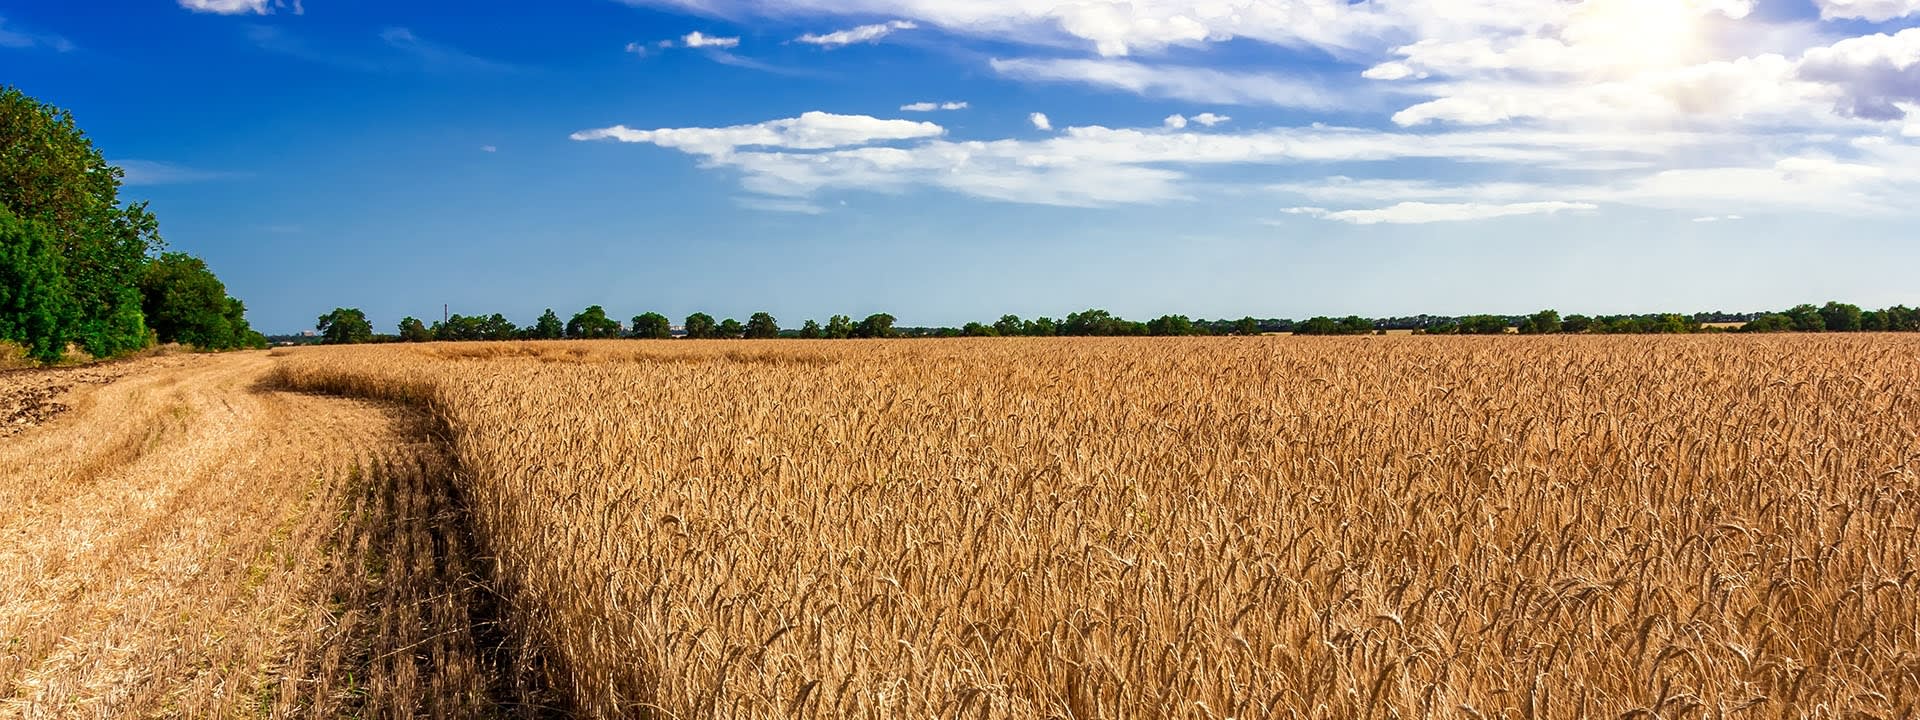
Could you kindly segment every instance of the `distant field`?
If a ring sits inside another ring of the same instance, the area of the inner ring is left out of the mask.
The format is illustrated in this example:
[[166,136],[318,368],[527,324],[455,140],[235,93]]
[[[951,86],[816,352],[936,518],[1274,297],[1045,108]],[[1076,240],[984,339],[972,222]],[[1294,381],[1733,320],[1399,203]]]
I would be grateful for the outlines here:
[[1915,717],[1920,683],[1920,342],[1897,336],[1425,338],[1418,342],[1300,338],[803,342],[608,342],[316,348],[277,352],[276,380],[293,388],[415,403],[442,419],[483,555],[495,557],[509,628],[544,657],[547,677],[583,716],[734,717],[1539,717]]

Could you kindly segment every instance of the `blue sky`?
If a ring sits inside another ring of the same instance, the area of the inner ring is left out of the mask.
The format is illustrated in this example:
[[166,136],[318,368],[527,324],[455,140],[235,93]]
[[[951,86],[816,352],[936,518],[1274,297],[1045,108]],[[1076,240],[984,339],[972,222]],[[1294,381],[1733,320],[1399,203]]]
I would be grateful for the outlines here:
[[568,0],[543,3],[202,0],[90,3],[0,1],[0,80],[72,111],[109,158],[129,168],[128,197],[151,201],[171,247],[206,257],[267,332],[300,330],[333,306],[361,306],[385,330],[404,315],[503,312],[518,322],[599,303],[616,315],[773,312],[786,326],[833,314],[893,313],[909,326],[1107,308],[1129,317],[1565,311],[1750,310],[1838,298],[1869,305],[1920,304],[1914,192],[1920,191],[1920,28],[1920,0],[1144,0],[1129,3],[1034,0]]

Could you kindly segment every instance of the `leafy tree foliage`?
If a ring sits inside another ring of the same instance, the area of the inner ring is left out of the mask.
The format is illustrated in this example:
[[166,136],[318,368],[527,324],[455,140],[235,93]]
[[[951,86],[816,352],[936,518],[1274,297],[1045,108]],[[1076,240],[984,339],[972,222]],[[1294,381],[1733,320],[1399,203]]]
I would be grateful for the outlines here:
[[63,355],[72,328],[74,309],[52,236],[42,224],[17,218],[0,206],[0,339],[22,345],[30,357],[43,362],[55,362]]
[[617,338],[620,333],[619,324],[607,316],[603,306],[591,305],[568,320],[565,330],[566,337],[573,339],[596,339]]
[[998,319],[992,326],[997,334],[1003,336],[1014,336],[1026,334],[1026,326],[1017,315],[1007,314]]
[[1000,335],[993,327],[979,322],[968,322],[961,330],[961,335],[969,337],[992,337]]
[[1530,316],[1520,324],[1519,329],[1520,334],[1557,334],[1563,332],[1564,324],[1557,310],[1547,309]]
[[697,312],[690,315],[685,319],[684,326],[687,337],[691,339],[710,339],[717,336],[717,324],[713,317],[705,313]]
[[524,333],[503,315],[497,313],[487,317],[452,315],[444,322],[436,322],[429,331],[434,339],[444,341],[498,341],[515,339],[531,334]]
[[121,205],[118,195],[124,171],[108,164],[66,111],[39,102],[12,87],[0,88],[0,206],[19,218],[39,222],[47,234],[66,288],[67,300],[50,299],[43,305],[63,308],[56,316],[39,315],[56,323],[33,345],[47,347],[55,335],[74,340],[96,357],[116,356],[144,346],[151,341],[141,308],[142,296],[138,286],[149,254],[162,246],[155,219],[144,204]]
[[1022,334],[1032,337],[1050,337],[1059,334],[1058,322],[1052,318],[1043,316],[1023,323]]
[[[1249,316],[1236,321],[1233,326],[1233,334],[1243,336],[1257,336],[1263,334],[1258,321]],[[1319,318],[1322,320],[1328,320],[1325,318]]]
[[895,317],[885,313],[877,313],[869,316],[861,321],[854,329],[854,336],[862,338],[890,338],[897,337],[899,333],[894,329]]
[[825,330],[825,338],[830,339],[846,339],[852,337],[854,333],[854,327],[850,317],[843,315],[832,315],[829,320]]
[[1785,314],[1791,322],[1794,330],[1798,332],[1824,332],[1826,328],[1825,319],[1816,306],[1809,304],[1803,304],[1788,310]]
[[744,330],[745,337],[752,339],[772,339],[779,337],[780,329],[774,317],[766,312],[757,312],[750,316]]
[[729,339],[740,338],[744,332],[744,327],[740,322],[732,318],[728,318],[721,321],[716,331],[717,335],[722,338]]
[[224,284],[211,272],[202,260],[182,253],[166,253],[148,264],[140,281],[143,314],[147,325],[161,342],[178,342],[204,350],[223,350],[259,346],[265,338],[257,338],[245,319],[244,303],[227,295]]
[[1167,315],[1155,319],[1147,323],[1148,334],[1155,336],[1183,336],[1199,334],[1201,331],[1196,328],[1191,319],[1184,315]]
[[1827,332],[1857,332],[1863,329],[1863,311],[1856,305],[1833,302],[1829,302],[1818,311]]
[[667,339],[672,337],[671,325],[669,319],[660,313],[648,312],[632,318],[632,337],[644,339]]
[[357,308],[336,308],[332,311],[319,317],[316,323],[316,328],[325,344],[349,344],[370,342],[373,338],[373,329],[365,314]]
[[561,339],[564,335],[565,327],[553,309],[547,308],[544,312],[529,329],[526,335],[529,339],[548,340]]
[[398,337],[403,342],[426,342],[434,339],[434,335],[421,320],[410,316],[402,319],[398,326]]
[[1593,320],[1589,316],[1578,314],[1567,315],[1562,324],[1562,331],[1571,334],[1580,334],[1588,332],[1593,327]]
[[798,332],[797,336],[802,339],[821,339],[824,335],[823,330],[817,321],[808,318]]

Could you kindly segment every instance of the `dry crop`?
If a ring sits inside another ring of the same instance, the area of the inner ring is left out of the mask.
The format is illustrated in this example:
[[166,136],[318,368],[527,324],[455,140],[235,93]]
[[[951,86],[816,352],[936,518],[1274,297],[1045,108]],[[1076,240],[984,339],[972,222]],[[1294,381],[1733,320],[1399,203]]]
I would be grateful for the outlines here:
[[1904,337],[1822,337],[1225,339],[503,344],[301,350],[281,357],[281,380],[301,388],[423,403],[446,424],[478,537],[494,556],[517,636],[550,657],[552,677],[583,716],[734,717],[1626,717],[1671,718],[1914,717],[1920,710],[1920,344]]
[[112,365],[0,376],[0,398],[65,412],[37,412],[0,437],[0,718],[241,717],[473,717],[520,709],[537,712],[544,698],[500,652],[471,544],[448,485],[442,447],[423,440],[422,415],[392,406],[281,391],[261,384],[274,362],[264,352],[232,355],[154,358]]

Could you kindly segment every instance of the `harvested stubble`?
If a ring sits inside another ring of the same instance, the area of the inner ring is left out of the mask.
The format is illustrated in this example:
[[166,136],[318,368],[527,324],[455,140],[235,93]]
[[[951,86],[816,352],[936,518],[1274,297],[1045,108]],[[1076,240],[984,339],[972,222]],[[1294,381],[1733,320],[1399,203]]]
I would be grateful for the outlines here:
[[280,374],[297,387],[424,402],[447,422],[481,541],[497,556],[514,623],[555,660],[555,680],[586,716],[829,717],[1913,717],[1920,709],[1920,493],[1920,344],[1904,337],[1216,339],[793,343],[570,343],[320,349],[284,355]]

